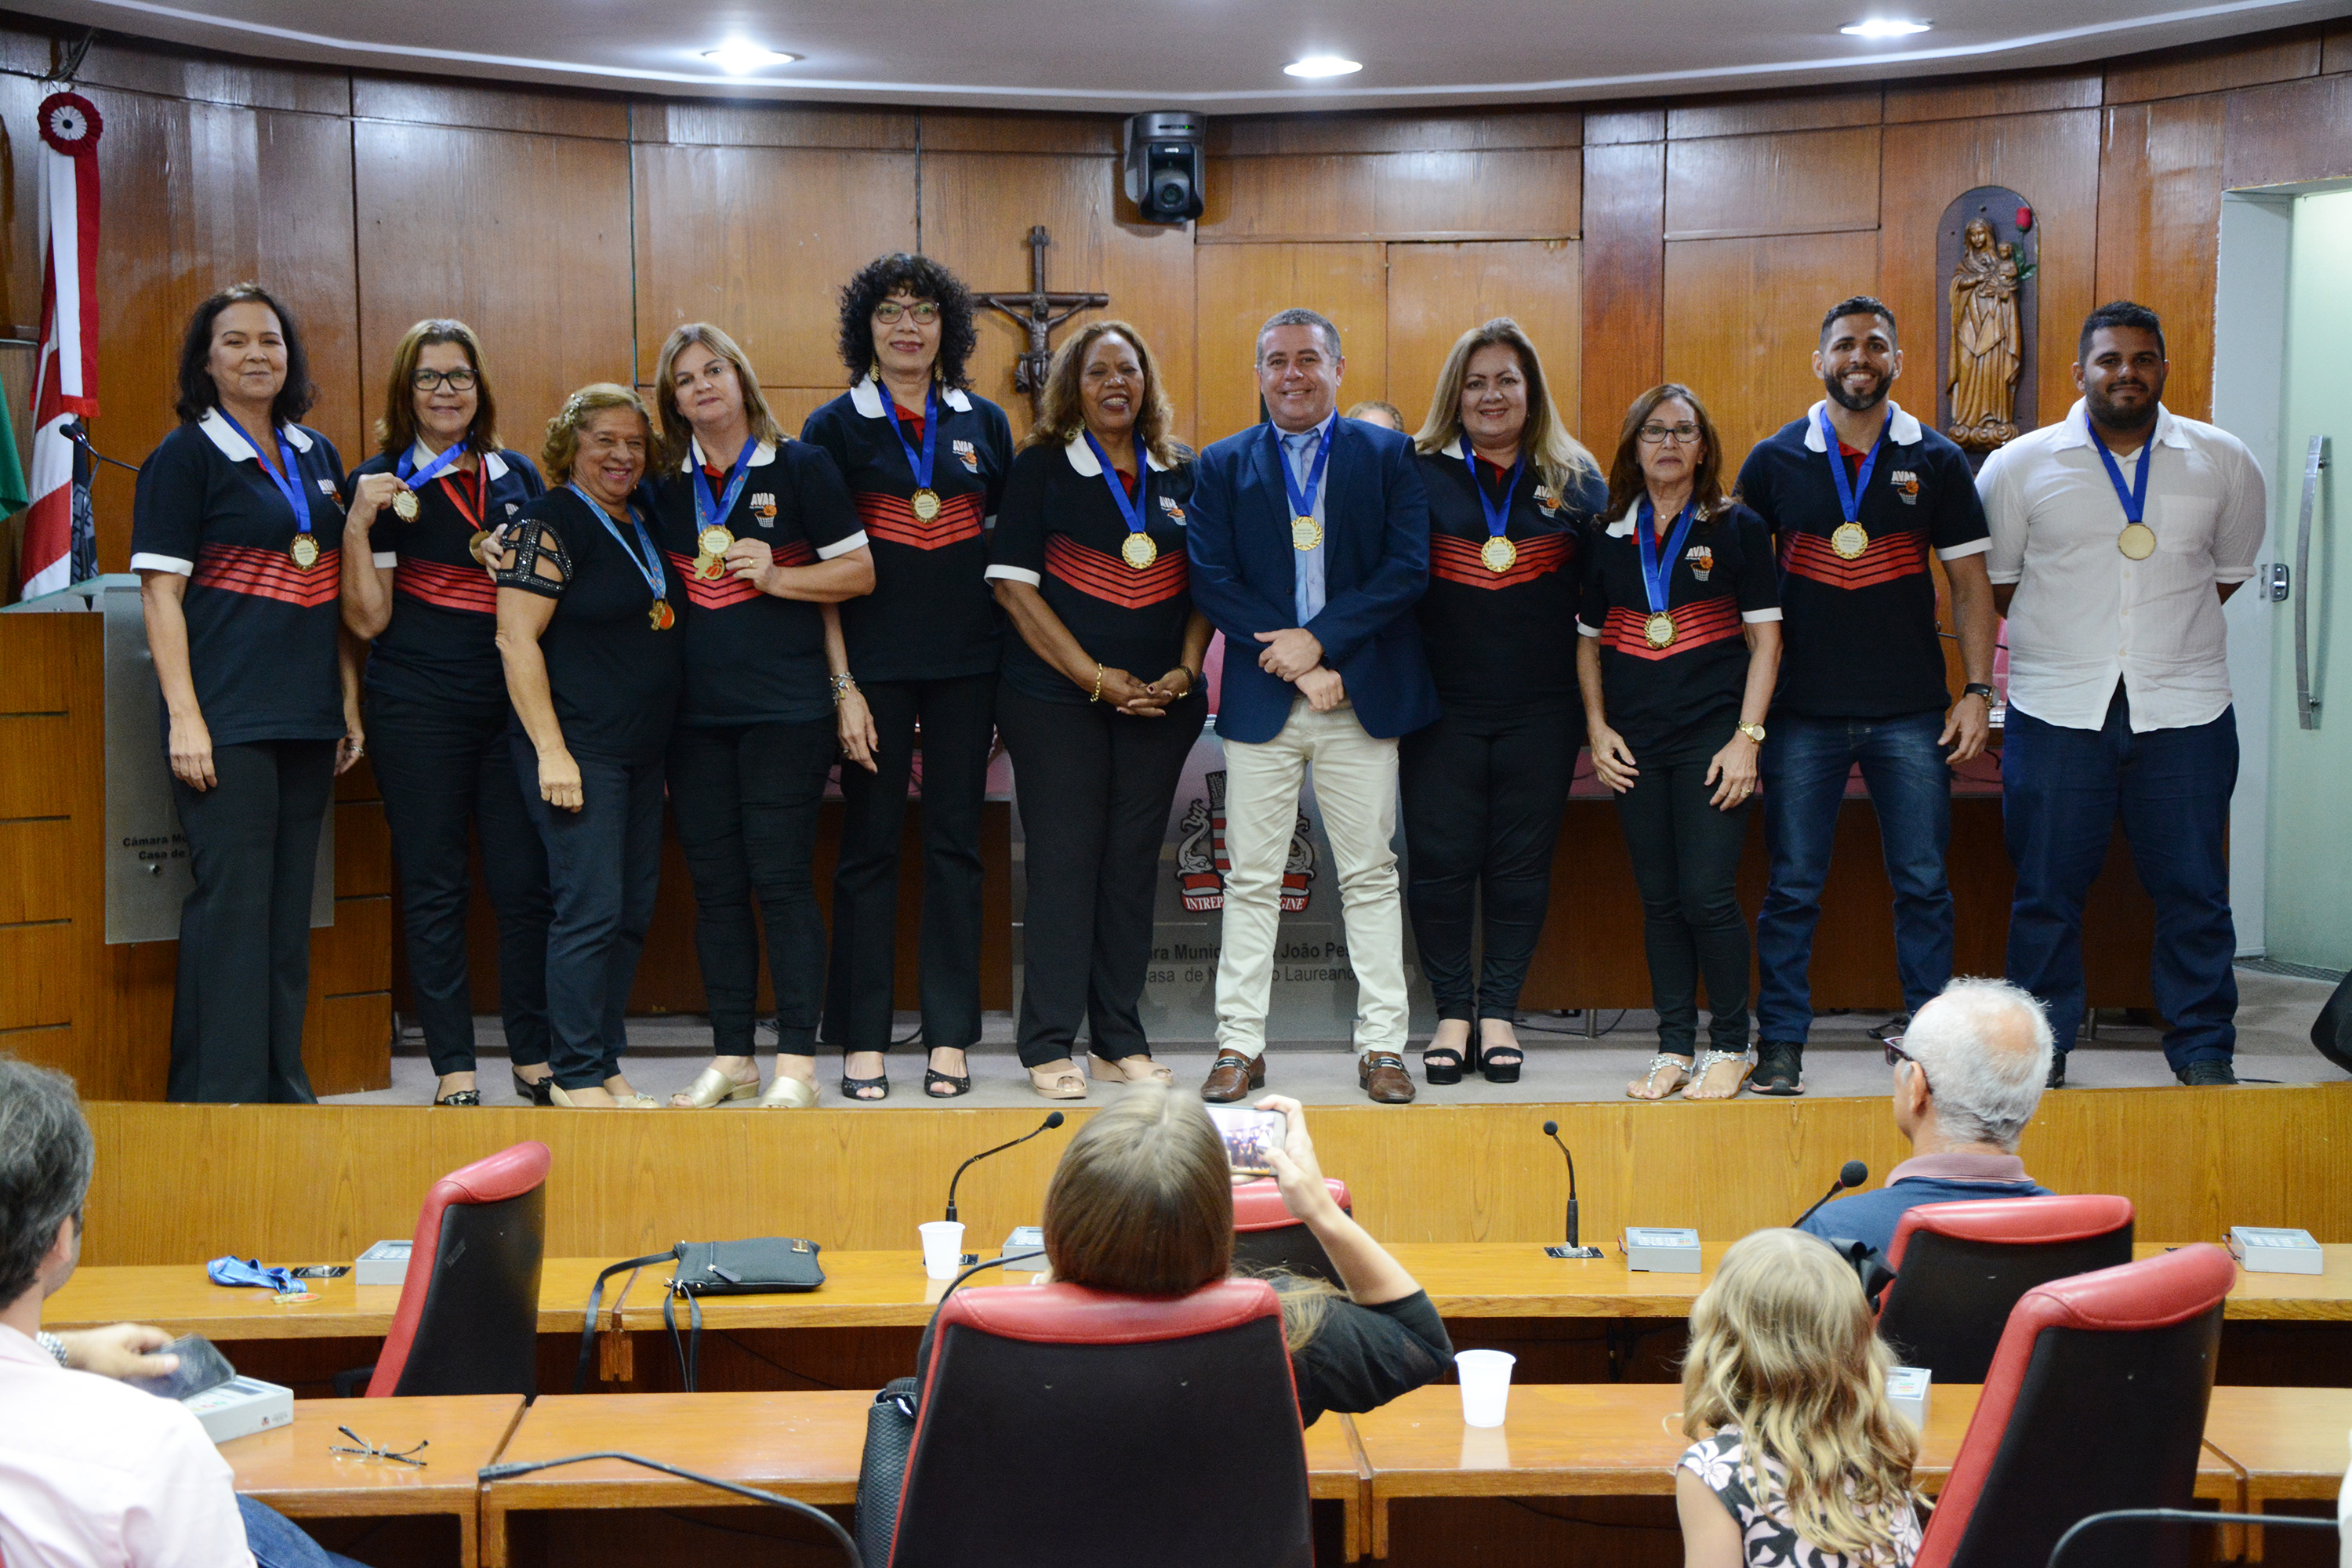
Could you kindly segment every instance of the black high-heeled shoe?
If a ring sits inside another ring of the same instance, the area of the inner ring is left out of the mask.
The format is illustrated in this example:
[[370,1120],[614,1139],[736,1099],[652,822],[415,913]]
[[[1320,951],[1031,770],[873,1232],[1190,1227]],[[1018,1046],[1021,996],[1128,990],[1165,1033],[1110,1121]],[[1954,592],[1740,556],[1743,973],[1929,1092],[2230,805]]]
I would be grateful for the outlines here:
[[1434,1086],[1455,1085],[1463,1080],[1465,1067],[1462,1053],[1451,1047],[1427,1048],[1421,1054],[1425,1082]]
[[517,1096],[537,1106],[552,1106],[553,1078],[551,1074],[536,1081],[524,1078],[518,1069],[511,1074]]
[[[1496,1084],[1512,1084],[1518,1081],[1524,1060],[1524,1051],[1518,1047],[1498,1045],[1491,1049],[1482,1048],[1479,1054],[1479,1068],[1486,1081]],[[1496,1060],[1495,1053],[1509,1053],[1508,1060]]]

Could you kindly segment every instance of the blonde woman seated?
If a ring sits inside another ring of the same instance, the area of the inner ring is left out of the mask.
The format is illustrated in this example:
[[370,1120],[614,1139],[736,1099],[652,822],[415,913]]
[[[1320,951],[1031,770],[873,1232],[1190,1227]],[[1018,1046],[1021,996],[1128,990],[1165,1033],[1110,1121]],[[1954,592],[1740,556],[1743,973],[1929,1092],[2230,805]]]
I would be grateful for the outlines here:
[[1792,1229],[1770,1229],[1744,1237],[1727,1251],[1715,1279],[1694,1304],[1683,1383],[1685,1431],[1697,1439],[1684,1455],[1675,1474],[1686,1568],[1739,1568],[1802,1563],[1811,1568],[1908,1568],[1921,1542],[1910,1486],[1918,1434],[1889,1404],[1885,1384],[1894,1356],[1876,1337],[1874,1320],[1853,1270],[1822,1241]]

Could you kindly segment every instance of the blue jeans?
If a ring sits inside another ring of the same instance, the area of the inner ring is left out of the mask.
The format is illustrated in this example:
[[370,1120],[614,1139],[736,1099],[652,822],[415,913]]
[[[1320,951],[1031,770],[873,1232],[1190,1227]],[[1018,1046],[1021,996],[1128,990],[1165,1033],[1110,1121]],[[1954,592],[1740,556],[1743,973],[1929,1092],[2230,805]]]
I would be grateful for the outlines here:
[[1762,1040],[1805,1044],[1811,1020],[1808,970],[1840,810],[1851,768],[1858,763],[1878,817],[1885,867],[1893,891],[1898,974],[1906,1008],[1914,1012],[1948,983],[1953,967],[1954,914],[1945,866],[1950,825],[1950,771],[1939,739],[1946,721],[1939,711],[1880,721],[1783,717],[1773,720],[1759,762],[1770,878],[1758,921],[1759,1035]]
[[248,1547],[258,1568],[362,1568],[352,1559],[327,1551],[289,1519],[251,1498],[241,1495],[236,1499],[245,1522]]
[[2230,1060],[2234,1049],[2234,930],[2229,900],[2225,836],[2240,757],[2232,709],[2203,725],[2132,732],[2126,695],[2120,681],[2101,730],[2053,726],[2011,709],[2002,755],[2005,837],[2017,876],[2006,961],[2007,976],[2045,1003],[2060,1052],[2072,1048],[2085,1011],[2081,927],[2084,898],[2103,866],[2115,822],[2122,821],[2140,881],[2157,906],[2151,976],[2157,1009],[2174,1026],[2165,1040],[2166,1058],[2176,1072],[2199,1060]]

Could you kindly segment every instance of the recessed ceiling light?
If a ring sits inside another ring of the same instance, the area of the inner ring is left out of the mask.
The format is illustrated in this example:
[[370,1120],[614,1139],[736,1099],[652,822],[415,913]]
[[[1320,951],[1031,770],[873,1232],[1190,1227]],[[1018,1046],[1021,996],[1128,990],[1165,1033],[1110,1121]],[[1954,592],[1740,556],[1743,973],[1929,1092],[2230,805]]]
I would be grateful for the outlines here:
[[1303,58],[1284,67],[1285,74],[1302,79],[1325,79],[1353,73],[1362,68],[1360,62],[1328,55],[1315,55]]
[[799,57],[791,54],[774,51],[741,39],[734,39],[718,47],[702,53],[701,58],[730,74],[745,74],[765,68],[793,63]]
[[1841,27],[1841,34],[1872,39],[1907,37],[1930,30],[1930,24],[1899,18],[1871,18]]

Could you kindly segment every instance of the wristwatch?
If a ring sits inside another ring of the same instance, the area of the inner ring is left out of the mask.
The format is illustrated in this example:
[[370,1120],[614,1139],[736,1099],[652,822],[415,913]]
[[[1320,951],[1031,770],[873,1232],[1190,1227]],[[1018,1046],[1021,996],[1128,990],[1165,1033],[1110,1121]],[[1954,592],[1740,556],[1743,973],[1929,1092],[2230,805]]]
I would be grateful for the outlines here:
[[1742,723],[1737,726],[1738,732],[1760,746],[1765,742],[1767,731],[1761,723]]
[[65,1344],[58,1335],[46,1331],[37,1331],[35,1337],[37,1346],[52,1356],[62,1368],[68,1366],[68,1353]]
[[1994,688],[1989,684],[1971,682],[1964,687],[1963,696],[1974,695],[1979,697],[1990,706],[1997,700],[1997,693]]

